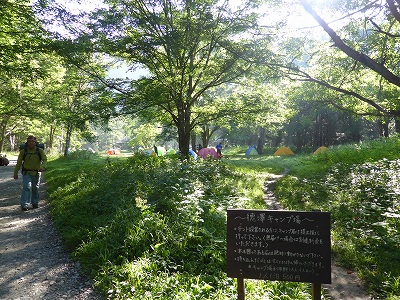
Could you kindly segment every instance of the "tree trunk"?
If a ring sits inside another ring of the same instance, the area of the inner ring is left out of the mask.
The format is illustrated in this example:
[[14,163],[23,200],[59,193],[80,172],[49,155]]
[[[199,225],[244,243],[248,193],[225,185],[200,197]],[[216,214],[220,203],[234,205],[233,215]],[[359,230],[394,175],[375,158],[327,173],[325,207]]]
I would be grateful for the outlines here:
[[179,150],[181,154],[184,157],[189,157],[189,153],[190,135],[190,130],[187,129],[184,123],[178,127],[178,134]]
[[190,109],[185,101],[183,101],[179,110],[178,108],[178,119],[176,122],[177,127],[178,131],[178,136],[179,150],[181,154],[184,158],[188,158],[189,156],[190,135],[191,131],[191,127],[190,120],[191,114]]
[[396,118],[395,121],[395,131],[396,133],[400,133],[400,119]]
[[278,129],[277,134],[277,135],[274,140],[273,147],[275,147],[279,146],[282,141],[283,137],[283,134],[281,129]]
[[67,126],[66,139],[65,143],[64,156],[65,157],[67,156],[69,151],[71,138],[73,127],[73,126],[70,122]]
[[293,137],[292,142],[296,147],[296,148],[300,149],[304,143],[303,138],[304,129],[299,126],[298,127],[295,132]]
[[259,154],[263,154],[263,150],[265,142],[265,129],[264,127],[260,127],[260,133],[258,141],[257,150],[257,151]]
[[48,148],[52,149],[51,148],[53,147],[54,139],[55,128],[52,124],[50,127],[49,137]]
[[388,137],[389,135],[389,126],[388,122],[380,120],[379,119],[378,125],[379,123],[380,135],[384,137]]
[[16,136],[12,134],[10,134],[9,140],[10,138],[11,151],[15,151],[16,147]]
[[192,130],[191,137],[191,144],[192,150],[196,151],[197,146],[196,143],[196,135]]
[[389,137],[389,126],[388,122],[385,122],[381,125],[383,125],[383,136],[385,137]]
[[7,120],[5,119],[3,119],[1,123],[1,133],[0,148],[0,152],[3,152],[4,146],[4,144],[6,133]]
[[210,137],[210,129],[208,125],[204,125],[206,126],[202,126],[202,131],[201,135],[202,139],[202,147],[206,148],[207,146],[208,148]]

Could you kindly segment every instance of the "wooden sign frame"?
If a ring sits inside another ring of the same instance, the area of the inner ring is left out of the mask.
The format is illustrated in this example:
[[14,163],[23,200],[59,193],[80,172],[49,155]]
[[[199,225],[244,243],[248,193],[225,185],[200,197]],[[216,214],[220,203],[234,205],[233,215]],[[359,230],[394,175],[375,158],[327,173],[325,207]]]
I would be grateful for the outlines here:
[[317,288],[322,283],[331,283],[331,251],[330,228],[330,213],[317,211],[308,212],[300,211],[259,210],[227,209],[227,273],[229,277],[241,279],[246,278],[266,280],[309,282],[317,284]]

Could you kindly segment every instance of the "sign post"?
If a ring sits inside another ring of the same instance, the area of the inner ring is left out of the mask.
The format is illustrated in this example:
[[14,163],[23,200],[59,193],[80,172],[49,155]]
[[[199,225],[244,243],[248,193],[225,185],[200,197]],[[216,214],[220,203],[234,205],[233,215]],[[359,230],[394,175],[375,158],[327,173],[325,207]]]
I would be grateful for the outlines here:
[[227,209],[227,273],[229,277],[238,278],[238,298],[240,294],[239,286],[244,289],[244,278],[267,280],[305,282],[313,283],[313,299],[321,299],[321,283],[331,283],[331,255],[330,232],[330,213],[324,212],[279,211],[273,210],[257,210]]
[[313,287],[312,298],[314,300],[321,300],[321,284],[319,283],[313,283],[312,289]]
[[237,286],[238,296],[238,300],[245,300],[245,291],[244,278],[237,278]]

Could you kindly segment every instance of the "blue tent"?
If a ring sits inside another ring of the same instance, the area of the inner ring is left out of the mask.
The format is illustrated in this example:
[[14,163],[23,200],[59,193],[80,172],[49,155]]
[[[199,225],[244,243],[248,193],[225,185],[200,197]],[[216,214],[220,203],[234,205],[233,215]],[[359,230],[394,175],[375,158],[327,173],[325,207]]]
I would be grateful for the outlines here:
[[250,146],[248,150],[245,153],[245,155],[258,155],[257,148],[256,150],[256,145],[251,145],[253,146]]
[[193,156],[194,159],[197,159],[198,156],[197,155],[191,148],[189,151],[189,153],[192,157]]

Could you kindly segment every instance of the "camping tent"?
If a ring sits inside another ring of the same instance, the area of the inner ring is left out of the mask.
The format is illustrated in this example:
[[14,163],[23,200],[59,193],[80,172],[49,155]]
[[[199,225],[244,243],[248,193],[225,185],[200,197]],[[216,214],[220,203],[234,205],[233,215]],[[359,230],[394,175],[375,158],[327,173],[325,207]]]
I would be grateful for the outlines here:
[[255,145],[252,145],[252,147],[251,145],[245,153],[245,155],[249,155],[250,156],[254,155],[258,155],[258,153]]
[[166,150],[165,148],[161,146],[157,146],[157,152],[158,156],[161,156],[166,155]]
[[214,158],[218,158],[218,155],[215,149],[213,148],[203,148],[198,151],[198,155],[204,159],[208,158],[209,157]]
[[144,155],[149,156],[156,156],[156,154],[153,148],[146,148],[148,149],[144,149]]
[[189,151],[189,155],[190,155],[195,159],[199,158],[198,157],[198,154],[197,156],[196,152],[191,149]]
[[[169,150],[165,152],[167,153],[164,155],[171,155],[180,154],[180,151],[178,151],[173,149],[169,149]],[[198,157],[198,154],[197,156],[196,152],[191,149],[190,148],[188,153],[190,157],[191,156],[195,159],[199,158]]]
[[295,155],[293,151],[289,148],[287,147],[282,147],[278,149],[274,154],[274,156],[284,156]]
[[328,148],[324,146],[323,146],[319,147],[319,148],[315,150],[314,154],[318,154],[326,151],[327,149],[328,151]]
[[121,151],[118,149],[110,149],[107,151],[107,155],[121,155]]

